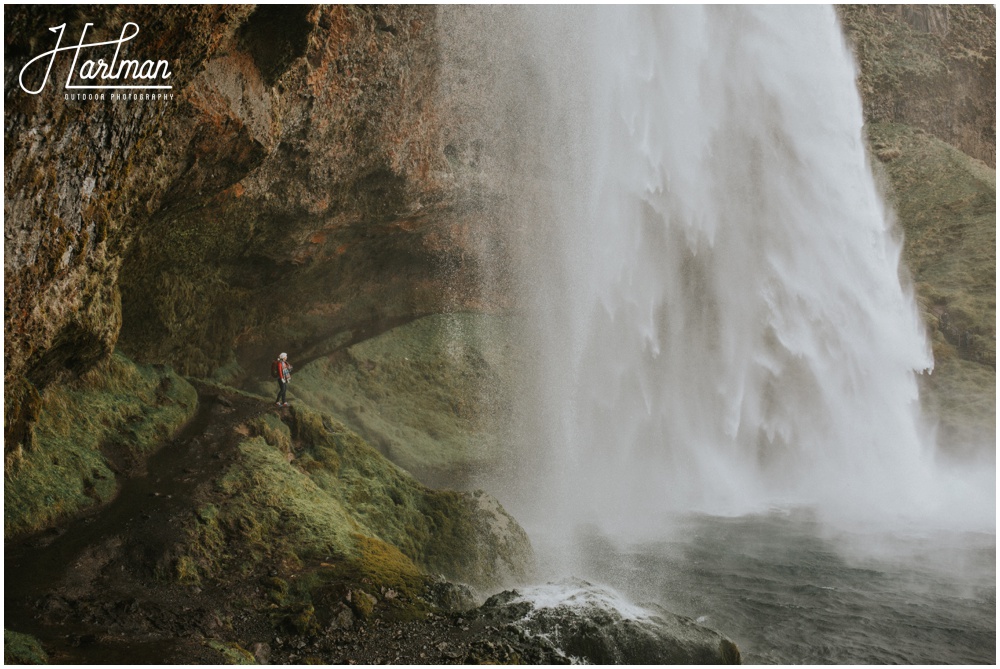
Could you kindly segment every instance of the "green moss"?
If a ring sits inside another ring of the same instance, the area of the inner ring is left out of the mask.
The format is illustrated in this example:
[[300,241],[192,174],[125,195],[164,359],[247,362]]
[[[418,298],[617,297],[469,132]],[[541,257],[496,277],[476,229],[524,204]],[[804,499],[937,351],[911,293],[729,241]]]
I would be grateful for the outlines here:
[[287,425],[282,422],[278,416],[272,413],[268,413],[254,419],[250,424],[256,435],[261,436],[271,446],[276,448],[289,458],[293,455],[291,432]]
[[374,610],[376,602],[372,596],[362,590],[356,590],[351,593],[351,605],[353,610],[358,617],[363,620],[370,618]]
[[219,653],[223,657],[225,664],[240,665],[252,665],[257,664],[255,656],[237,643],[226,642],[213,639],[207,642],[208,646]]
[[245,374],[245,372],[234,357],[229,363],[225,364],[214,370],[211,376],[211,380],[220,383],[225,383],[241,377]]
[[190,418],[197,408],[197,393],[193,387],[168,369],[138,366],[116,353],[75,382],[50,386],[41,397],[37,423],[33,427],[30,450],[24,452],[20,461],[5,472],[4,500],[5,538],[43,528],[86,507],[108,501],[118,489],[112,461],[119,460],[119,466],[141,458]]
[[[397,548],[376,538],[355,534],[356,554],[350,558],[328,565],[323,577],[327,580],[351,583],[364,583],[368,594],[373,596],[378,595],[389,589],[397,591],[411,604],[420,597],[428,583],[428,575]],[[371,613],[370,600],[352,594],[352,607],[363,618]]]
[[6,379],[4,392],[5,436],[5,472],[10,471],[21,463],[26,450],[31,450],[32,444],[31,426],[36,423],[41,409],[41,398],[34,385],[23,377]]
[[180,584],[196,586],[201,584],[201,580],[198,568],[194,560],[187,556],[182,556],[175,562],[175,573],[176,579]]
[[302,636],[312,636],[319,633],[320,627],[314,606],[310,603],[295,603],[286,607],[278,614],[282,625],[288,632]]
[[4,628],[4,664],[47,664],[49,659],[38,640],[29,635],[11,631]]
[[350,550],[349,532],[353,525],[348,515],[330,501],[320,488],[288,461],[284,453],[259,436],[242,441],[239,447],[239,461],[218,481],[216,494],[220,497],[213,505],[207,505],[189,529],[189,539],[184,548],[185,555],[197,563],[200,573],[219,578],[227,571],[248,572],[263,560],[296,562],[300,555],[340,555]]
[[268,592],[268,597],[275,605],[282,606],[289,604],[289,586],[288,582],[280,578],[274,577],[267,580]]

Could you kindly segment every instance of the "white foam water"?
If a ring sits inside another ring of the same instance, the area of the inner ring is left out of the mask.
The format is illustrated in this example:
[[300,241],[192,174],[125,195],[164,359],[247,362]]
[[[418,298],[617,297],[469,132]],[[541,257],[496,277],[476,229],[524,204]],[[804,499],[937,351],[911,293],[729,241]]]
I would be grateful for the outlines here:
[[594,585],[578,579],[569,579],[563,581],[525,587],[517,589],[519,594],[512,602],[526,602],[532,604],[533,610],[561,609],[585,611],[594,610],[613,613],[625,620],[639,621],[648,619],[656,614],[631,602],[620,593],[607,586]]

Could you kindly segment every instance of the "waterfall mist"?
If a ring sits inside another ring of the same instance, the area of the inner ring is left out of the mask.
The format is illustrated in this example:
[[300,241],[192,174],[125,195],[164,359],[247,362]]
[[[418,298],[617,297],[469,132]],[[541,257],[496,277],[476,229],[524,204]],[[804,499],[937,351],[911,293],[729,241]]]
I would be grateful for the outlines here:
[[915,301],[900,271],[901,242],[871,175],[862,137],[863,120],[852,60],[831,7],[646,6],[566,8],[441,8],[445,94],[464,100],[466,132],[479,138],[478,184],[503,193],[505,204],[492,210],[509,250],[505,267],[516,279],[524,324],[518,344],[526,356],[510,470],[493,485],[535,538],[561,546],[583,528],[639,540],[657,535],[672,515],[691,512],[733,516],[775,509],[804,509],[834,523],[903,522],[944,515],[986,529],[994,523],[993,481],[946,486],[933,454],[934,434],[920,414],[917,375],[930,372],[933,361]]

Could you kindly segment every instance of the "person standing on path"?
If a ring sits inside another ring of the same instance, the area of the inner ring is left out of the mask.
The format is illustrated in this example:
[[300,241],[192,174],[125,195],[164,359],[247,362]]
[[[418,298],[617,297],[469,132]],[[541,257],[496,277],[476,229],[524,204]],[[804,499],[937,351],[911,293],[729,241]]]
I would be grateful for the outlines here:
[[282,352],[277,359],[272,365],[272,374],[278,379],[278,393],[275,401],[276,406],[288,406],[286,399],[287,386],[290,380],[292,367],[287,361],[287,353]]

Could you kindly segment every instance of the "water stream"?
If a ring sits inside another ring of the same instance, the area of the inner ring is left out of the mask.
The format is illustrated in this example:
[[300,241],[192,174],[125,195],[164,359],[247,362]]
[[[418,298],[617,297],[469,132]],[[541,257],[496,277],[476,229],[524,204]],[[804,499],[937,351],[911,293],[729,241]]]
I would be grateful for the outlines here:
[[[520,392],[523,429],[512,441],[513,463],[504,480],[485,481],[532,533],[547,576],[583,575],[703,616],[744,643],[759,662],[963,662],[995,659],[995,566],[995,508],[995,476],[944,472],[934,460],[934,432],[920,413],[917,375],[931,372],[933,361],[911,290],[900,267],[901,240],[873,179],[862,137],[863,120],[852,60],[831,7],[673,6],[504,9],[444,12],[446,76],[450,95],[467,95],[489,141],[478,164],[481,178],[511,195],[505,218],[528,325],[522,342],[532,361]],[[764,629],[789,622],[762,612],[772,604],[801,608],[801,622],[774,643]],[[837,549],[846,535],[852,545],[885,547],[887,554],[862,569]],[[952,561],[924,564],[944,541],[973,574],[971,589]],[[974,638],[931,634],[961,609]],[[893,643],[895,637],[916,632],[933,640],[917,648]],[[919,585],[921,570],[935,573],[928,590]],[[463,42],[481,50],[481,60],[461,51]],[[820,638],[829,652],[803,652]],[[747,539],[768,550],[747,556]],[[940,610],[922,618],[912,612],[940,604]],[[767,587],[734,587],[744,579]]]

